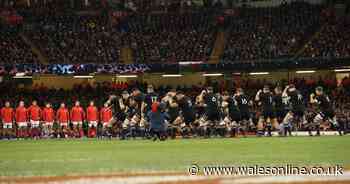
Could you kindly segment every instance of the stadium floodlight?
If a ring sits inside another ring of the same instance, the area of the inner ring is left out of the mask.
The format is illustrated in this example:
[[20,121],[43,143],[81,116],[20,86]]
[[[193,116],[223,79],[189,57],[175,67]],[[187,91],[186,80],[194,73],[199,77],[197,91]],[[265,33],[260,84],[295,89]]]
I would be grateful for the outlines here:
[[350,72],[350,69],[336,69],[333,71],[338,72]]
[[177,77],[181,77],[184,75],[180,74],[163,74],[162,77],[175,77],[173,78]]
[[296,71],[297,74],[305,74],[310,73],[314,73],[317,71],[311,70],[307,71]]
[[208,77],[214,77],[221,76],[224,74],[220,73],[206,73],[208,74],[203,74],[203,76]]
[[183,61],[178,63],[180,64],[178,65],[198,65],[204,63],[201,61]]
[[270,73],[268,72],[253,72],[249,73],[249,75],[267,75]]
[[241,75],[241,73],[239,72],[235,72],[231,74],[235,75]]
[[118,75],[115,77],[120,78],[136,78],[139,76],[135,75]]
[[31,79],[34,77],[30,76],[13,76],[14,79]]
[[78,79],[90,79],[95,77],[91,75],[82,75],[80,76],[73,76],[73,78]]

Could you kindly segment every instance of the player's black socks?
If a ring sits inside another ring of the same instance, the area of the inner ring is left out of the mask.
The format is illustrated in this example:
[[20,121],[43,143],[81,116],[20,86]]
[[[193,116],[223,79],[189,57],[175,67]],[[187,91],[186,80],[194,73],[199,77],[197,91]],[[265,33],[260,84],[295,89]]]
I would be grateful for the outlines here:
[[271,137],[272,135],[272,127],[268,125],[267,128],[268,136]]
[[290,127],[286,126],[284,128],[284,136],[288,136],[289,128]]
[[262,130],[258,130],[257,133],[258,138],[259,137],[264,135],[264,131]]
[[320,125],[316,125],[316,136],[320,136]]
[[236,137],[237,129],[238,128],[232,128],[231,133],[232,131],[232,137]]

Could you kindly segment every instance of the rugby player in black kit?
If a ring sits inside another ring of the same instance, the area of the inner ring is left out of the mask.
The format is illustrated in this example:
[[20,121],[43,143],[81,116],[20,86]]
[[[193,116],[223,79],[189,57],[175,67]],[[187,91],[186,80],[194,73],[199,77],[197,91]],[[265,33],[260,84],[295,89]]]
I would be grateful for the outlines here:
[[245,138],[246,133],[248,130],[249,122],[251,122],[251,118],[249,108],[249,103],[250,105],[249,98],[244,94],[244,90],[241,88],[237,88],[236,92],[233,98],[237,103],[237,104],[239,111],[240,116],[239,117],[239,130],[243,135]]
[[185,125],[181,127],[181,133],[183,137],[189,137],[191,132],[191,125],[195,120],[195,111],[191,98],[188,97],[184,95],[184,93],[179,91],[176,95],[176,100],[178,104],[181,116],[183,117],[184,124]]
[[264,130],[267,129],[268,133],[268,136],[272,136],[271,131],[272,131],[272,127],[276,129],[277,130],[279,130],[279,125],[275,114],[274,107],[274,103],[273,99],[274,97],[272,93],[270,90],[269,86],[265,85],[263,89],[264,90],[259,90],[256,95],[255,99],[262,107],[262,112],[259,118],[259,120],[257,126],[257,135],[260,136],[264,134]]
[[[340,136],[341,134],[342,136],[342,131],[339,127],[332,104],[330,99],[324,92],[322,87],[317,87],[315,91],[316,95],[313,92],[310,96],[310,103],[315,104],[317,104],[319,108],[319,112],[318,113],[315,117],[313,122],[315,126],[317,132],[316,135],[320,136],[320,125],[323,121],[327,121],[331,123],[338,131]],[[309,130],[309,134],[312,136],[311,130]]]
[[[286,122],[291,121],[293,126],[297,129],[301,126],[301,123],[305,121],[304,113],[305,111],[305,106],[303,97],[299,91],[297,90],[293,84],[292,84],[288,86],[287,85],[283,92],[282,97],[287,99],[287,101],[289,105],[290,112],[288,112],[283,121]],[[292,128],[291,126],[284,126],[285,132],[290,132]]]
[[228,110],[228,115],[231,122],[230,132],[229,132],[231,137],[235,137],[236,135],[239,122],[241,120],[240,115],[240,114],[237,101],[235,100],[234,95],[230,96],[228,93],[224,93],[223,98],[223,100],[227,103],[223,104],[224,109],[226,107]]
[[206,137],[209,137],[214,134],[214,132],[216,125],[220,120],[220,113],[219,98],[214,92],[212,87],[208,87],[204,97],[205,107],[205,113],[207,120],[208,122],[209,120],[209,131],[206,131]]

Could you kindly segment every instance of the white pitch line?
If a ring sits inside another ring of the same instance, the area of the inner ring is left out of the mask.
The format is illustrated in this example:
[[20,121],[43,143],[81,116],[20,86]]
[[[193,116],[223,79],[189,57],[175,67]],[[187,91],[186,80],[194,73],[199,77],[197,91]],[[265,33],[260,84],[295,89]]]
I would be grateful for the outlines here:
[[346,172],[342,175],[336,176],[321,176],[301,175],[280,176],[266,176],[248,177],[233,179],[232,177],[231,180],[227,179],[222,180],[221,184],[260,184],[287,183],[295,183],[316,182],[333,182],[346,181],[350,181],[350,172]]
[[89,179],[69,180],[65,181],[53,182],[48,182],[51,184],[91,184],[95,183],[102,184],[149,184],[164,182],[180,182],[193,181],[210,179],[212,177],[202,176],[198,176],[194,177],[188,176],[134,176],[136,177],[131,177],[111,178],[107,178]]
[[115,178],[109,178],[87,179],[71,180],[56,182],[48,182],[54,184],[90,184],[94,183],[105,184],[120,184],[118,183],[127,184],[150,184],[162,182],[180,182],[195,181],[211,179],[219,179],[221,184],[262,184],[285,183],[295,183],[318,182],[325,182],[350,181],[350,172],[345,172],[344,175],[334,176],[308,176],[304,175],[278,176],[249,176],[245,177],[231,176],[178,176],[139,176]]

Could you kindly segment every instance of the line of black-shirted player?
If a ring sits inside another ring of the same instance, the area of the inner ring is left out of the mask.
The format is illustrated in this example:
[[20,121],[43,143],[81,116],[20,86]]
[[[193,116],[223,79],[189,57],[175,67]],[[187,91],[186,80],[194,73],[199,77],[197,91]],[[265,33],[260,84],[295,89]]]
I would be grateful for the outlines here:
[[[310,103],[318,106],[317,114],[313,117],[312,121],[307,121],[304,114],[306,108],[304,98],[294,85],[286,86],[284,90],[280,87],[276,87],[273,93],[267,85],[262,89],[258,91],[253,101],[244,92],[243,88],[237,88],[233,95],[226,92],[220,93],[214,93],[213,87],[208,87],[204,90],[194,99],[187,96],[182,91],[170,90],[164,97],[160,97],[154,90],[152,85],[147,86],[147,93],[143,94],[139,89],[134,89],[130,95],[126,90],[119,98],[116,96],[111,96],[108,102],[113,106],[115,119],[119,120],[121,129],[122,138],[140,136],[147,136],[149,127],[146,114],[150,111],[153,103],[159,103],[162,111],[167,114],[167,122],[164,130],[168,137],[175,138],[178,134],[184,137],[199,136],[203,137],[220,136],[235,136],[239,133],[245,137],[248,132],[256,132],[256,136],[272,136],[272,131],[275,130],[282,136],[292,135],[291,132],[303,127],[309,130],[309,134],[313,136],[312,131],[316,131],[316,135],[320,135],[320,126],[322,122],[329,122],[333,127],[337,128],[340,136],[343,132],[337,122],[332,103],[321,87],[317,87],[314,94],[310,95]],[[257,123],[253,123],[253,114],[250,110],[255,101],[261,109],[259,112]]]

